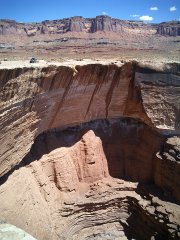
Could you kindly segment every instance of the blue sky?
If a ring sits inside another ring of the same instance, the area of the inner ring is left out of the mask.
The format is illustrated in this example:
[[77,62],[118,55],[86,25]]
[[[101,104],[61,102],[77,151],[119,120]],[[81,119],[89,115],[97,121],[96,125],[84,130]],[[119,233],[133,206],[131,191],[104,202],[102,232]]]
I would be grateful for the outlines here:
[[49,19],[59,19],[73,16],[94,17],[98,15],[106,14],[110,16],[115,18],[126,19],[133,19],[138,20],[140,19],[151,22],[160,22],[174,20],[180,20],[180,0],[0,0],[0,19],[13,19],[22,22],[37,22]]

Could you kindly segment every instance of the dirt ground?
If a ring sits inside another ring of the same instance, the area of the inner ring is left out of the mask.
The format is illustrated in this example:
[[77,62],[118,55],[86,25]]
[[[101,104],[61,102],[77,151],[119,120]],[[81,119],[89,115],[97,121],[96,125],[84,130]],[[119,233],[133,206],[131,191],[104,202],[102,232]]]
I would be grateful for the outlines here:
[[32,56],[42,60],[53,61],[63,61],[69,59],[74,59],[79,60],[87,58],[94,59],[118,59],[128,60],[135,59],[133,60],[158,61],[156,60],[179,62],[180,60],[180,37],[167,37],[156,35],[151,35],[147,36],[141,35],[117,36],[105,35],[95,35],[91,35],[78,37],[71,35],[64,36],[56,35],[29,37],[24,38],[20,37],[14,37],[10,38],[6,36],[0,36],[0,60],[8,59],[9,60],[29,60]]

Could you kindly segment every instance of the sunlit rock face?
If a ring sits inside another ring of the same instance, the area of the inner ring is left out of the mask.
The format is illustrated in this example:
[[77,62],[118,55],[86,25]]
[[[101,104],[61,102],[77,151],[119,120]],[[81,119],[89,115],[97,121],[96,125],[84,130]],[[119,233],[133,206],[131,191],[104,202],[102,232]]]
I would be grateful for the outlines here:
[[110,16],[102,15],[93,18],[84,18],[81,16],[77,16],[69,18],[60,19],[54,20],[47,20],[42,22],[36,23],[19,23],[13,20],[0,19],[0,36],[5,36],[12,35],[25,37],[24,36],[30,37],[50,34],[48,35],[58,34],[62,35],[68,32],[73,33],[88,33],[105,32],[109,32],[119,34],[123,34],[134,31],[136,35],[138,31],[143,33],[148,36],[147,33],[148,30],[148,34],[153,33],[153,35],[157,34],[165,36],[180,36],[180,22],[178,21],[165,22],[158,24],[146,24],[142,21],[132,21],[111,18]]
[[180,22],[178,21],[173,21],[169,23],[170,24],[164,22],[164,23],[159,24],[157,31],[158,34],[166,36],[172,36],[177,37],[175,36],[180,36]]
[[139,119],[152,126],[165,130],[169,130],[178,133],[180,128],[179,123],[179,85],[178,66],[173,75],[170,70],[175,66],[160,66],[159,70],[156,65],[152,71],[153,66],[141,68],[137,68],[135,64],[130,62],[118,65],[112,64],[108,65],[96,64],[84,65],[62,66],[57,67],[53,66],[37,68],[0,69],[1,83],[1,120],[0,124],[1,132],[1,141],[0,174],[2,175],[9,170],[25,156],[29,150],[36,136],[45,131],[58,127],[63,127],[90,121],[94,119],[115,118],[124,116]]
[[11,20],[0,20],[0,36],[6,36],[10,35],[31,37],[41,35],[52,34],[58,34],[62,35],[68,32],[79,34],[77,33],[85,33],[108,32],[113,32],[117,34],[122,33],[126,30],[141,29],[145,30],[149,29],[155,33],[158,25],[156,27],[152,26],[147,27],[147,25],[142,22],[138,21],[131,21],[116,19],[112,18],[108,16],[101,15],[94,18],[84,18],[80,16],[77,16],[69,18],[53,20],[47,20],[42,22],[36,23],[19,23],[15,21]]
[[161,64],[154,66],[153,64],[131,62],[123,63],[95,63],[88,64],[82,61],[77,63],[46,66],[37,65],[11,69],[1,66],[0,73],[0,115],[1,140],[0,163],[0,218],[23,229],[38,239],[133,239],[154,239],[178,239],[179,235],[180,209],[178,203],[180,199],[179,192],[179,145],[180,119],[180,87],[179,64]]

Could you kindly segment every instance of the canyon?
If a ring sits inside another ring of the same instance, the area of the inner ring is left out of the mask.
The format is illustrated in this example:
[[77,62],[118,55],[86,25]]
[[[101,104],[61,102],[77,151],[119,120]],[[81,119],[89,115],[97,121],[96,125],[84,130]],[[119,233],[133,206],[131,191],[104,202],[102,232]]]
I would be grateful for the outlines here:
[[0,140],[1,149],[0,154],[0,220],[12,224],[24,230],[38,240],[59,239],[65,240],[115,239],[180,239],[180,194],[179,190],[180,170],[180,66],[178,62],[151,61],[119,60],[107,59],[100,60],[85,59],[81,60],[66,60],[57,62],[41,61],[32,64],[27,61],[2,61],[0,65],[0,127],[1,131]]

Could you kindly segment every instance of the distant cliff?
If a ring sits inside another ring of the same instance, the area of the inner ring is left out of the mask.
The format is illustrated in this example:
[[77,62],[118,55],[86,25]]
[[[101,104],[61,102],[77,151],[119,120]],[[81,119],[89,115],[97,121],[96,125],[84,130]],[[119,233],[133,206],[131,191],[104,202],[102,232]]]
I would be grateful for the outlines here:
[[40,23],[19,23],[13,20],[0,20],[0,35],[12,35],[10,34],[29,36],[33,36],[41,34],[62,34],[68,32],[80,32],[93,33],[101,31],[120,33],[124,32],[125,30],[138,29],[156,29],[158,34],[172,36],[180,36],[180,22],[174,22],[158,24],[146,24],[141,21],[132,21],[116,19],[107,16],[101,15],[103,16],[98,16],[94,18],[84,18],[80,16],[73,17],[56,20],[47,20]]
[[136,24],[140,25],[144,24],[142,22],[138,22],[134,25],[133,22],[120,20],[118,19],[114,19],[108,16],[98,16],[95,18],[84,18],[80,16],[76,16],[78,17],[67,18],[60,20],[47,20],[40,23],[19,23],[15,21],[11,20],[0,20],[0,35],[19,34],[21,34],[29,36],[33,36],[37,34],[62,34],[68,32],[84,32],[93,33],[99,31],[105,31],[122,32],[124,27],[125,28],[134,28]]
[[31,37],[32,36],[44,34],[63,34],[69,32],[78,32],[93,33],[101,31],[108,32],[122,33],[127,30],[127,31],[135,29],[144,30],[155,30],[155,33],[158,34],[168,36],[180,36],[180,22],[178,21],[159,23],[161,24],[146,24],[141,21],[137,21],[123,20],[112,18],[108,16],[101,15],[94,18],[85,18],[78,16],[56,20],[46,20],[40,23],[20,23],[13,20],[4,19],[0,20],[0,35],[19,35]]
[[180,21],[175,21],[171,22],[164,22],[158,25],[157,33],[161,35],[170,36],[180,36]]

